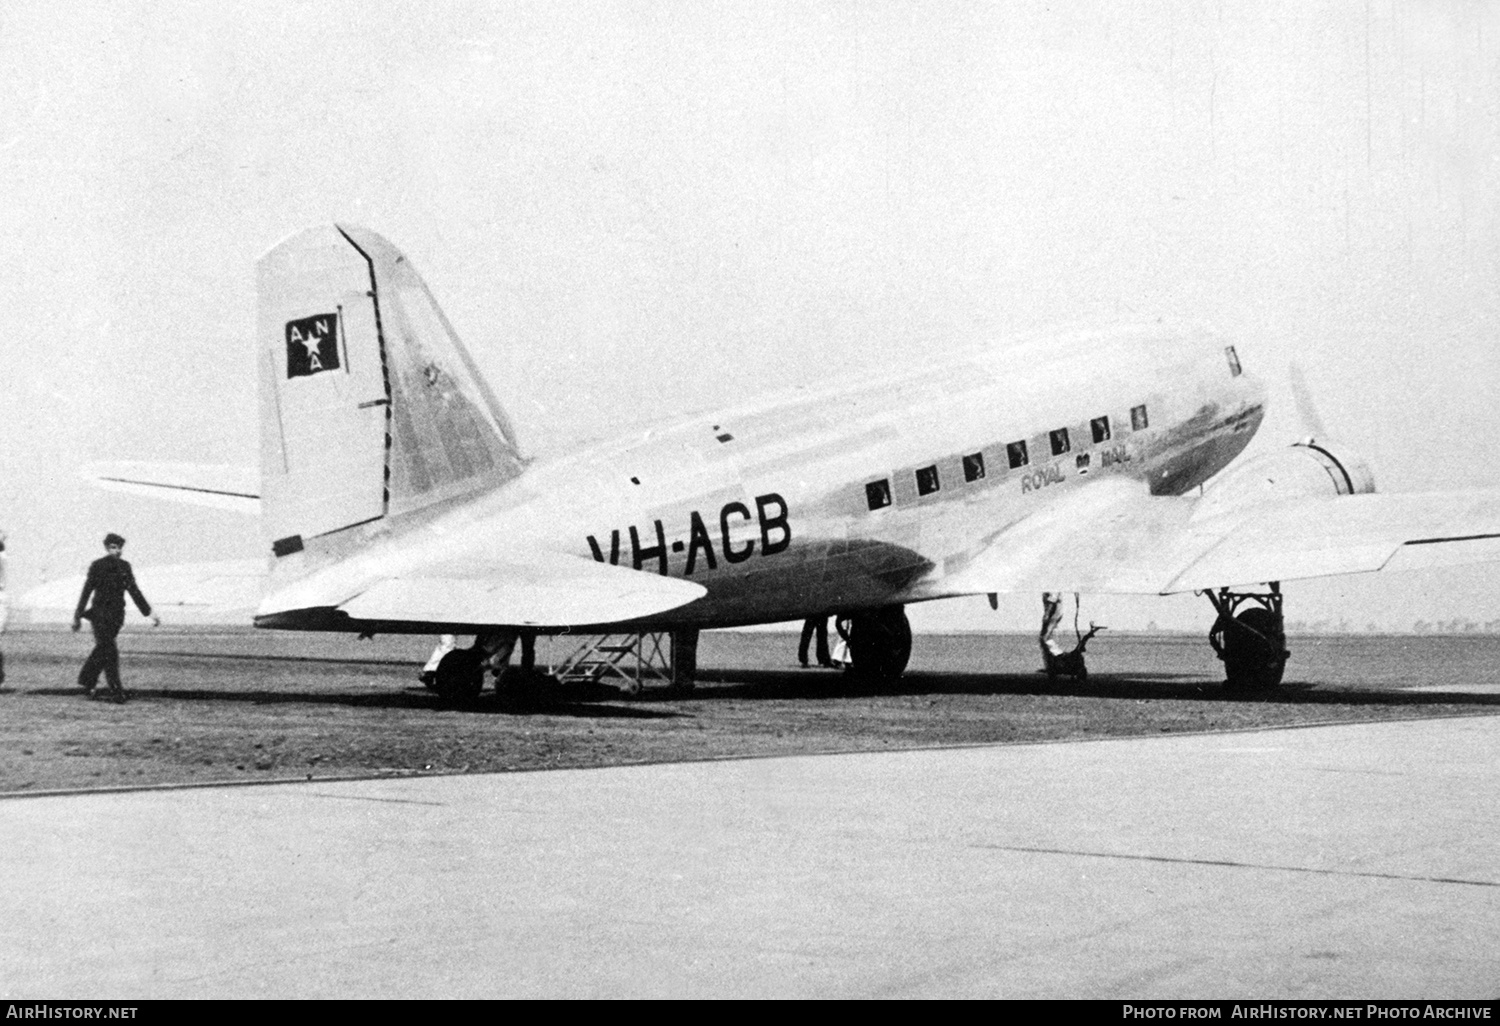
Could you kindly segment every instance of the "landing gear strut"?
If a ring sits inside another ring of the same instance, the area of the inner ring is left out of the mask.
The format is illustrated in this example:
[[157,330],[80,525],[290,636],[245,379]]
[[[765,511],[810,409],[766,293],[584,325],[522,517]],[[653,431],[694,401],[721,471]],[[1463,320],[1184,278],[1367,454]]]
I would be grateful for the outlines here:
[[902,606],[889,606],[880,609],[857,613],[849,617],[850,626],[847,642],[852,663],[852,672],[868,680],[893,681],[899,678],[906,668],[911,652],[912,636],[909,623]]
[[1286,648],[1280,582],[1271,582],[1267,593],[1233,592],[1227,588],[1205,592],[1218,613],[1209,637],[1210,643],[1224,664],[1227,690],[1249,690],[1275,687],[1281,683],[1289,653]]

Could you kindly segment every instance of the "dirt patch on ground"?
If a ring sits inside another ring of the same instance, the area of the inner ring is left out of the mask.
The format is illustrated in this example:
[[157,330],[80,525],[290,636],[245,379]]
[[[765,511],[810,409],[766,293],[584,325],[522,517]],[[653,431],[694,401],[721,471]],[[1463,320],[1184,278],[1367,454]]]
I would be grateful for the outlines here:
[[[1089,685],[1050,684],[1032,668],[1038,660],[1033,638],[993,636],[920,637],[908,676],[893,688],[864,688],[833,672],[794,666],[795,636],[720,631],[703,636],[700,687],[684,697],[649,688],[633,698],[605,688],[571,689],[525,709],[504,705],[488,693],[469,709],[444,709],[414,678],[430,639],[353,639],[246,631],[136,632],[122,636],[128,704],[85,702],[73,681],[89,640],[63,632],[27,631],[5,636],[8,678],[0,694],[0,792],[233,781],[524,770],[955,745],[1035,742],[1500,712],[1500,638],[1323,638],[1295,644],[1287,685],[1271,695],[1225,695],[1212,654],[1201,639],[1117,637],[1095,643]],[[542,647],[542,660],[563,650],[555,641]]]

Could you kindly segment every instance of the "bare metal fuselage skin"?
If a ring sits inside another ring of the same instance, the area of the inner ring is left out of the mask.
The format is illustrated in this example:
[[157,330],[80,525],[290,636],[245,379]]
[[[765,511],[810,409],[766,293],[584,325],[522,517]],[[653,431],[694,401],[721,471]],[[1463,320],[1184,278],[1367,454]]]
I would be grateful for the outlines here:
[[[563,552],[698,583],[708,592],[694,602],[628,624],[635,629],[706,628],[781,621],[968,593],[943,588],[944,573],[1003,540],[1005,529],[1098,482],[1122,477],[1157,495],[1185,494],[1225,467],[1249,443],[1264,415],[1265,389],[1238,366],[1215,335],[1157,327],[1055,336],[891,376],[788,392],[709,414],[688,417],[530,467],[513,480],[478,498],[383,520],[347,533],[348,566],[339,565],[337,548],[322,575],[347,573],[351,588],[369,575],[500,551]],[[286,628],[426,632],[479,630],[490,624],[335,620],[272,613],[257,623]],[[1012,467],[1016,442],[1025,442],[1026,463]]]

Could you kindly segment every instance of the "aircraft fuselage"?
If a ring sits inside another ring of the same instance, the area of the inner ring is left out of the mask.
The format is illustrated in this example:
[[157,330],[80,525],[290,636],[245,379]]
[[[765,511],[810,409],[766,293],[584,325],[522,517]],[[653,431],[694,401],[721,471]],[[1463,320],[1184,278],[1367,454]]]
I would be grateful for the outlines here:
[[459,508],[431,513],[400,534],[410,560],[441,549],[446,560],[493,546],[528,545],[696,582],[708,590],[698,601],[634,623],[637,628],[712,627],[776,621],[943,597],[940,570],[981,550],[997,533],[1078,489],[1112,478],[1126,478],[1157,494],[1184,494],[1223,468],[1250,442],[1264,415],[1264,389],[1239,366],[1222,341],[1204,332],[1181,334],[1158,328],[1057,337],[901,374],[789,392],[713,413],[688,417],[528,468],[519,478]]

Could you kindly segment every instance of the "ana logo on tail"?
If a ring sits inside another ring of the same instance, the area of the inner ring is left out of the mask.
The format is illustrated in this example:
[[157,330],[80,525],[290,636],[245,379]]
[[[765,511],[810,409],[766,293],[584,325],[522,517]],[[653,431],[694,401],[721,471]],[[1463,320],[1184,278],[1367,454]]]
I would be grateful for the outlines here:
[[287,378],[306,376],[323,371],[339,369],[340,365],[337,337],[337,314],[329,313],[287,322],[286,328]]

